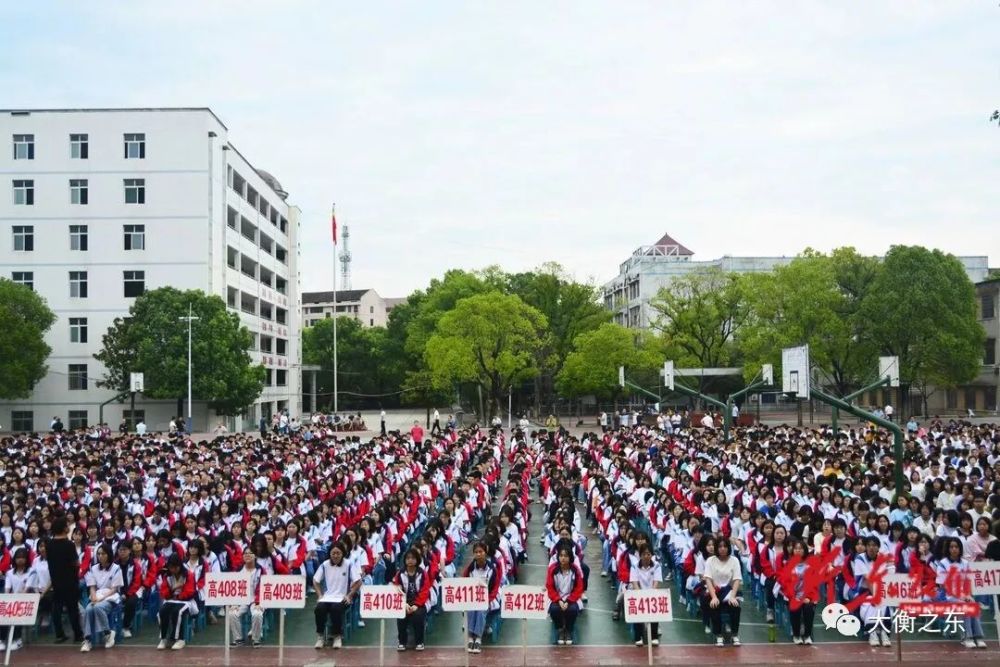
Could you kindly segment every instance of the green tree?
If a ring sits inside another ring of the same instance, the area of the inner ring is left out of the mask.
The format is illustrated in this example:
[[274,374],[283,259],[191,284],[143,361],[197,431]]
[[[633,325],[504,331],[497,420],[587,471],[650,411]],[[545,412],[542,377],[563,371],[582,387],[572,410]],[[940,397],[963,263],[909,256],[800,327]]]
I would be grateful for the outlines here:
[[649,343],[649,335],[611,323],[605,323],[596,329],[579,334],[573,342],[573,347],[556,378],[556,386],[563,395],[574,397],[593,395],[601,399],[617,398],[626,393],[619,385],[618,368],[625,365],[631,377],[642,378],[647,382],[655,378],[661,358]]
[[[689,273],[675,280],[652,299],[650,307],[653,312],[652,328],[663,333],[667,357],[673,359],[678,366],[721,367],[734,363],[738,352],[733,338],[750,315],[741,276],[713,268]],[[705,378],[701,378],[700,390],[705,391]]]
[[481,387],[488,397],[488,412],[491,417],[500,406],[500,401],[514,384],[534,377],[538,372],[538,351],[545,343],[547,323],[543,314],[516,296],[494,291],[461,299],[438,322],[435,332],[427,342],[424,356],[430,376],[436,387],[446,389],[457,382],[473,382]]
[[874,373],[874,356],[867,347],[857,343],[861,326],[858,316],[861,299],[866,295],[878,268],[878,259],[859,256],[853,248],[840,248],[828,256],[808,249],[790,263],[769,274],[752,274],[743,276],[745,294],[751,309],[750,316],[738,335],[739,344],[745,358],[747,375],[755,374],[763,363],[780,365],[781,349],[807,343],[810,347],[811,360],[844,395],[860,381],[870,380]]
[[[337,319],[337,349],[338,409],[348,405],[355,406],[370,402],[370,398],[393,391],[382,363],[386,352],[387,330],[383,327],[364,328],[358,319],[342,316]],[[332,407],[333,401],[333,360],[334,356],[333,333],[334,319],[324,319],[303,331],[303,359],[306,364],[319,365],[322,370],[317,375],[319,400],[317,404]]]
[[898,356],[905,397],[905,384],[915,385],[923,398],[925,413],[927,399],[935,387],[952,387],[974,380],[981,368],[985,334],[977,319],[977,309],[974,286],[968,277],[961,262],[951,255],[917,246],[893,246],[887,254],[858,313],[864,319],[866,340],[879,354]]
[[252,363],[249,353],[253,342],[252,334],[241,323],[237,314],[228,311],[222,298],[196,290],[183,291],[166,287],[147,292],[134,301],[127,317],[116,318],[102,340],[102,350],[93,356],[105,366],[105,374],[96,384],[120,392],[128,391],[130,372],[144,372],[145,395],[157,399],[182,399],[187,394],[187,323],[179,319],[188,315],[189,305],[198,320],[193,323],[192,352],[192,393],[195,400],[204,401],[217,412],[229,415],[241,414],[260,394],[264,386],[265,368]]
[[47,371],[46,360],[51,351],[44,339],[45,333],[51,328],[56,318],[42,297],[28,287],[0,277],[0,399],[16,399],[27,398],[36,384],[44,377]]

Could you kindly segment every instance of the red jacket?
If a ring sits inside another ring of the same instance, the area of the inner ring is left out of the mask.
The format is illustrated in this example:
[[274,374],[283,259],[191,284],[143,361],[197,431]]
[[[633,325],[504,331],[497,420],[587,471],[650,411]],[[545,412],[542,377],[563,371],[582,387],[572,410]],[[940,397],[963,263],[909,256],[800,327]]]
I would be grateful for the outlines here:
[[171,600],[188,601],[194,598],[196,591],[196,587],[194,575],[190,570],[182,569],[182,573],[185,577],[185,582],[179,592],[175,596],[169,584],[169,572],[164,570],[160,577],[160,599],[163,601]]
[[[416,606],[424,606],[428,602],[431,588],[433,581],[433,577],[423,568],[418,567],[413,578],[413,582],[416,588],[416,594],[412,602],[408,600],[408,604]],[[394,579],[394,583],[402,588],[405,594],[408,588],[410,581],[410,577],[404,567],[396,575]]]
[[[570,569],[573,585],[572,590],[564,600],[571,603],[577,603],[581,598],[583,594],[583,583],[584,579],[582,571],[577,564],[573,563]],[[549,599],[553,602],[558,602],[563,599],[555,586],[554,576],[560,568],[559,563],[557,562],[550,565],[547,572],[546,585]]]

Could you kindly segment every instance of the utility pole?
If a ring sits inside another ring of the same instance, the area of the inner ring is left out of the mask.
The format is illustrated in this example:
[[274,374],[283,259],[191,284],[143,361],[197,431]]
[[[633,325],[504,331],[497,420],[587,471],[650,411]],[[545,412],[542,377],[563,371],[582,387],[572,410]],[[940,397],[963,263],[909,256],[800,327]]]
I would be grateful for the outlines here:
[[189,303],[189,311],[188,316],[177,318],[180,320],[186,320],[188,325],[188,347],[187,354],[188,358],[187,369],[187,408],[186,431],[190,436],[192,429],[193,416],[192,383],[192,322],[201,318],[192,315],[192,304]]

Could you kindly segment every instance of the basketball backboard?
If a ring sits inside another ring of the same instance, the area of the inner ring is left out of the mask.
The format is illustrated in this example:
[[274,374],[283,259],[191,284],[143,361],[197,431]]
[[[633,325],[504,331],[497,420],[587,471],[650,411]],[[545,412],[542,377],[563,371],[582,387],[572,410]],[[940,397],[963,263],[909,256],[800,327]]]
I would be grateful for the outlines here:
[[897,356],[879,356],[879,377],[883,379],[888,378],[890,382],[890,387],[900,387],[899,361]]
[[663,369],[664,382],[664,386],[668,389],[672,391],[674,390],[674,361],[665,361]]
[[764,384],[769,386],[774,384],[773,375],[773,364],[762,364],[762,377]]
[[809,345],[797,347],[782,349],[782,392],[794,394],[799,398],[809,398],[811,387],[811,377],[809,361]]

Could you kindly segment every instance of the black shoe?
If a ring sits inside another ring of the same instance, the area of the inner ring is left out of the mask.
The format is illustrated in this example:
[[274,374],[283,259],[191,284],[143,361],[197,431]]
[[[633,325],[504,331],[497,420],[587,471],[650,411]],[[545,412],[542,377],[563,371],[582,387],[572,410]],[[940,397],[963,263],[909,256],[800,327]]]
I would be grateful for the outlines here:
[[64,635],[65,636],[58,636],[54,639],[55,643],[60,644],[64,643],[68,641],[68,637]]
[[244,641],[241,639],[232,639],[230,642],[230,646],[233,647],[239,647],[244,645]]
[[78,637],[74,637],[74,638],[73,642],[76,644],[80,644],[84,641],[84,637],[80,636]]

